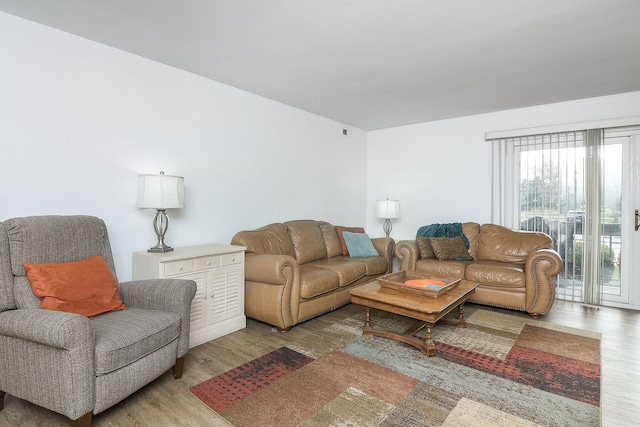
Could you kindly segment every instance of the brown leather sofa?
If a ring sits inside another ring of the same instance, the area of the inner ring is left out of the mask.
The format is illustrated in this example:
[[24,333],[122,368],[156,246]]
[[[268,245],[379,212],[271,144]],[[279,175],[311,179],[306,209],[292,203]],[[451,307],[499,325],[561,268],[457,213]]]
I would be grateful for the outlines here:
[[393,239],[389,238],[370,239],[380,256],[362,257],[350,257],[342,255],[342,245],[335,227],[327,222],[311,220],[296,220],[283,223],[271,224],[255,230],[238,232],[232,239],[232,244],[246,246],[245,269],[245,308],[247,316],[275,326],[282,332],[303,321],[342,306],[350,302],[349,290],[389,272],[392,264]]
[[420,258],[420,251],[416,240],[401,241],[396,244],[395,253],[401,260],[400,269],[405,270],[426,272],[435,277],[445,280],[466,279],[480,284],[468,301],[524,311],[535,317],[546,315],[553,305],[555,298],[555,278],[562,271],[563,263],[558,253],[552,249],[552,239],[544,233],[512,230],[498,225],[490,224],[481,225],[473,222],[462,223],[462,231],[470,243],[468,251],[472,260],[440,260],[436,258]]

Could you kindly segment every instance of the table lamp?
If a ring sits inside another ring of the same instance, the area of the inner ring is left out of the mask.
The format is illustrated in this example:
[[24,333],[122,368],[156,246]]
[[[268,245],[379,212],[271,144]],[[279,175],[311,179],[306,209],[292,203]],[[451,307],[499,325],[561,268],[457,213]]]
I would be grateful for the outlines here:
[[160,253],[172,251],[173,248],[165,244],[164,238],[169,226],[169,218],[165,209],[184,208],[184,178],[179,176],[165,175],[162,171],[157,175],[139,175],[139,181],[137,203],[137,208],[147,208],[156,209],[156,213],[153,220],[153,225],[158,240],[156,245],[147,250],[149,252],[158,252]]
[[376,202],[376,217],[385,219],[383,229],[386,234],[388,238],[392,229],[391,219],[399,218],[399,200],[389,200],[388,198],[385,200],[380,200]]

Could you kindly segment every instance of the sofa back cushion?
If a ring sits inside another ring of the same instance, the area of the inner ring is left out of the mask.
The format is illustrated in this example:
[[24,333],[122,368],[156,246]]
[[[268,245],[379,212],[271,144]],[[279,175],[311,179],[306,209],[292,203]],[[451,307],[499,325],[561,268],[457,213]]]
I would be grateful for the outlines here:
[[327,249],[321,228],[318,221],[310,220],[294,220],[285,223],[287,227],[294,248],[296,260],[300,264],[321,259],[327,258]]
[[512,230],[498,225],[490,224],[483,224],[480,228],[477,248],[476,259],[483,260],[518,263],[523,263],[526,261],[528,254],[535,250],[545,248],[552,248],[552,243],[551,238],[544,233]]
[[336,230],[336,227],[329,223],[323,221],[319,221],[320,226],[323,236],[325,244],[327,251],[327,256],[330,258],[338,256],[342,256],[342,248],[341,243]]
[[245,246],[247,249],[247,253],[270,254],[287,255],[295,258],[296,254],[286,225],[279,223],[275,223],[254,230],[238,232],[233,238],[231,243],[235,245]]
[[462,229],[465,236],[466,236],[469,243],[469,253],[473,259],[477,259],[477,253],[478,239],[480,231],[480,224],[473,222],[467,222],[462,224]]

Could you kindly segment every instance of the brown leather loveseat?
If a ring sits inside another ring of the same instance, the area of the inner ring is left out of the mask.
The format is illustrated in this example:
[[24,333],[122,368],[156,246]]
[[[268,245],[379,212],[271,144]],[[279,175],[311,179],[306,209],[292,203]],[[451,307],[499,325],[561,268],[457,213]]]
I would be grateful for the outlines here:
[[327,222],[311,220],[296,220],[283,223],[270,224],[255,230],[238,232],[232,239],[232,244],[246,247],[245,268],[245,308],[247,316],[275,326],[282,332],[303,321],[342,306],[350,302],[349,290],[389,272],[392,262],[393,239],[389,238],[371,238],[378,256],[356,257],[343,256],[342,244],[335,227]]
[[435,277],[447,280],[462,278],[480,284],[468,301],[489,305],[525,311],[535,318],[549,313],[555,299],[555,277],[562,271],[563,263],[558,253],[552,249],[552,239],[544,233],[512,230],[508,228],[492,224],[481,225],[473,222],[462,223],[462,232],[469,242],[467,258],[441,259],[434,257],[421,258],[421,253],[417,240],[408,240],[397,242],[395,252],[401,262],[400,269],[427,272]]

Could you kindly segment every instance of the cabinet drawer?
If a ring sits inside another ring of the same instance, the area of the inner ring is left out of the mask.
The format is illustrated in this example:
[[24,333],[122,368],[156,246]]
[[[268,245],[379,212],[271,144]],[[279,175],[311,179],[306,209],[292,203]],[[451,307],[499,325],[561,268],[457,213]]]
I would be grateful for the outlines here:
[[184,260],[182,261],[173,261],[164,263],[164,275],[169,276],[193,272],[193,260]]
[[208,269],[215,268],[220,266],[220,257],[216,256],[207,257],[199,258],[195,259],[195,267],[196,271],[206,270]]
[[236,264],[240,264],[242,261],[242,253],[234,253],[232,254],[226,254],[221,256],[221,266],[224,266]]

